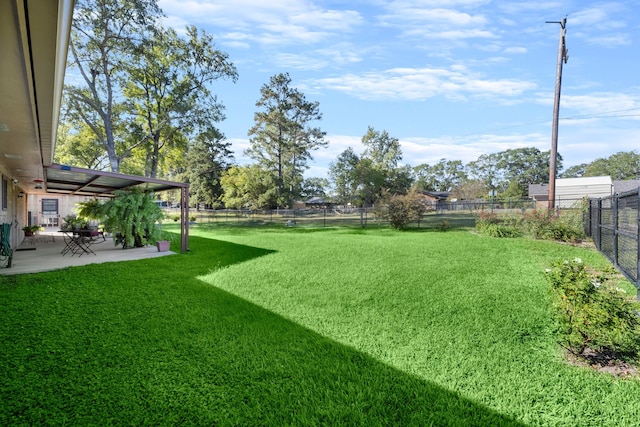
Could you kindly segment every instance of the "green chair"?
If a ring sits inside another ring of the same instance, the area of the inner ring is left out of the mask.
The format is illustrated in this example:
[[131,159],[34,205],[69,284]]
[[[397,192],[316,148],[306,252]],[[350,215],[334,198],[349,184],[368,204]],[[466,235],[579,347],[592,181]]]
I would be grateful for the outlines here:
[[13,249],[12,251],[10,241],[11,223],[4,223],[0,225],[0,266],[3,266],[7,268],[11,268]]

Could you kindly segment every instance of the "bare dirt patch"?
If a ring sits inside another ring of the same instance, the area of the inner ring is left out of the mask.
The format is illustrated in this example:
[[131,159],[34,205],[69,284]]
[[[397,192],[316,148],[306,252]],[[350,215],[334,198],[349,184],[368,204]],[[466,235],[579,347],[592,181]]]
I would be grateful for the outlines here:
[[606,353],[600,353],[590,349],[586,349],[581,355],[577,355],[567,352],[566,357],[569,363],[575,366],[586,367],[598,372],[605,373],[618,377],[625,378],[640,378],[638,367],[628,362],[619,359],[614,354]]

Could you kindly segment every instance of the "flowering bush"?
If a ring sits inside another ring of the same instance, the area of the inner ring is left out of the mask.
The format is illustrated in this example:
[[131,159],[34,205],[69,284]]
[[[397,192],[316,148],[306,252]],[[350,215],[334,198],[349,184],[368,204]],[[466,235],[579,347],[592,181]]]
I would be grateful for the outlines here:
[[553,221],[553,216],[549,214],[547,210],[534,209],[533,211],[525,212],[522,214],[523,224],[527,231],[532,234],[533,238],[539,239],[544,237],[544,230],[549,227],[549,224]]
[[515,237],[525,235],[529,235],[536,239],[556,240],[566,242],[575,242],[585,237],[582,222],[582,215],[571,211],[564,211],[558,215],[551,215],[545,210],[535,209],[531,211],[500,216],[491,212],[482,212],[476,216],[476,229],[480,232],[496,237]]
[[516,226],[505,220],[506,217],[500,217],[496,214],[492,212],[484,212],[484,211],[476,216],[476,230],[482,233],[495,237],[519,237],[524,233]]
[[410,223],[419,221],[427,208],[420,196],[417,193],[411,192],[405,195],[395,195],[390,197],[386,204],[386,211],[381,212],[381,216],[388,220],[393,227],[397,229],[405,229]]
[[640,305],[627,296],[625,291],[608,283],[610,275],[604,274],[595,274],[588,271],[580,259],[576,258],[572,261],[558,260],[546,272],[546,277],[550,283],[559,331],[561,344],[575,355],[583,355],[587,349],[602,353],[609,353],[617,356],[636,357],[640,351],[640,319],[638,312]]

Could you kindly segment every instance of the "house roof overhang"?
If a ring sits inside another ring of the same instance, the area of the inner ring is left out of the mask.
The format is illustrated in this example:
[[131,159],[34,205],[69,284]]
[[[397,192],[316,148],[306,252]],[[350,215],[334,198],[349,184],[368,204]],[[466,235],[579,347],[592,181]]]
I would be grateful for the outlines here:
[[0,171],[27,193],[38,193],[37,180],[42,179],[45,167],[52,163],[66,63],[68,44],[75,0],[7,0],[0,2],[0,50],[3,56],[0,62],[0,145]]
[[106,172],[56,164],[52,164],[45,169],[45,178],[42,184],[44,190],[48,193],[53,193],[69,195],[112,197],[116,191],[128,189],[139,189],[146,192],[157,192],[169,190],[187,190],[190,184],[177,182],[117,173]]
[[[172,189],[181,189],[182,218],[188,218],[188,184],[84,169],[53,164],[53,160],[71,29],[75,0],[1,0],[0,5],[0,51],[3,55],[0,64],[0,173],[12,181],[18,189],[29,194],[44,194],[48,193],[111,196],[117,189],[136,188],[157,192]],[[181,232],[183,251],[188,249],[188,223],[184,219]]]

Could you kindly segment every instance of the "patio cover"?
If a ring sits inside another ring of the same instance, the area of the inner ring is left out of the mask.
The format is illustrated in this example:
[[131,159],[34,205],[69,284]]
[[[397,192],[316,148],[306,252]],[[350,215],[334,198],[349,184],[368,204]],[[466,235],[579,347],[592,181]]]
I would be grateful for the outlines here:
[[135,189],[157,192],[180,189],[181,229],[181,253],[188,251],[189,217],[189,184],[157,179],[81,168],[56,164],[45,167],[45,178],[42,184],[45,192],[69,195],[113,197],[116,190]]

